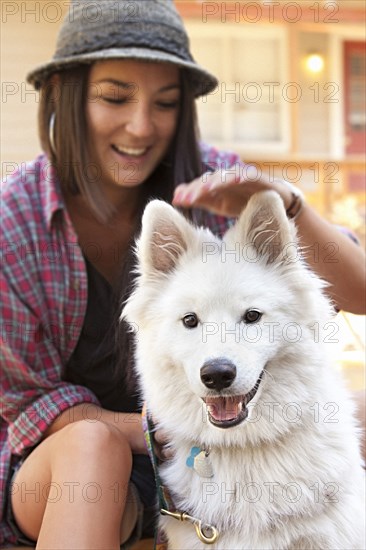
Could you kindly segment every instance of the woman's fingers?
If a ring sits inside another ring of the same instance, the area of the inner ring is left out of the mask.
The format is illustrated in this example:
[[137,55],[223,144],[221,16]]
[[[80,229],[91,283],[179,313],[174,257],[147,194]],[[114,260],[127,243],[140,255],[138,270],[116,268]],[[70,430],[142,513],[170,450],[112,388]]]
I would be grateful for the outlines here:
[[177,187],[173,199],[173,205],[181,207],[200,207],[221,215],[230,216],[238,216],[246,204],[249,198],[247,189],[245,189],[246,183],[240,183],[237,176],[231,172],[219,171],[221,173],[205,174],[188,184],[182,184]]
[[192,202],[198,199],[202,195],[208,194],[216,189],[235,184],[240,182],[240,178],[234,171],[221,170],[213,172],[207,172],[203,174],[198,178],[189,183],[177,186],[174,196],[174,200],[177,202]]
[[153,433],[153,439],[152,443],[155,454],[159,461],[164,461],[170,459],[174,456],[174,452],[171,446],[168,438],[166,433],[163,430],[157,429]]
[[250,197],[255,193],[266,190],[276,190],[284,201],[285,205],[291,200],[291,195],[285,185],[270,180],[264,177],[256,177],[243,179],[238,171],[229,169],[230,170],[219,170],[212,173],[206,173],[189,183],[177,186],[173,199],[173,203],[175,206],[188,208],[195,207],[203,208],[217,214],[229,217],[238,217],[246,205]]

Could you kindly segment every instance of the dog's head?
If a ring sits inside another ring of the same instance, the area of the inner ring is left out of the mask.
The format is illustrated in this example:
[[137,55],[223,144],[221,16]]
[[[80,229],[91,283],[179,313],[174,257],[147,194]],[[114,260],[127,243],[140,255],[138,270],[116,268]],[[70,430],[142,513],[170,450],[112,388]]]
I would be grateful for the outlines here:
[[[220,241],[208,229],[196,228],[171,206],[161,201],[152,201],[144,212],[141,236],[137,244],[138,272],[135,289],[124,308],[122,316],[136,328],[136,366],[142,385],[144,396],[156,418],[166,420],[165,424],[187,435],[187,427],[195,432],[237,427],[250,417],[253,406],[267,387],[267,397],[273,401],[280,398],[275,386],[281,385],[281,398],[290,401],[295,399],[291,382],[293,357],[306,342],[316,310],[318,319],[329,315],[328,303],[321,293],[322,283],[305,268],[298,249],[294,225],[287,219],[281,198],[274,192],[263,192],[253,196],[237,222]],[[177,427],[177,414],[182,415],[186,422]]]

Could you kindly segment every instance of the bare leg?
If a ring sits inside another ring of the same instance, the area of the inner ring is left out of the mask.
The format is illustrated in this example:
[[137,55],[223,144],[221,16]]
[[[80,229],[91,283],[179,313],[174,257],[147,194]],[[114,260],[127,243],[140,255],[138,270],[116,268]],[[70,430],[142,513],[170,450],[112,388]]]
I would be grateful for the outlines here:
[[16,476],[12,500],[15,517],[20,529],[29,537],[37,541],[37,549],[91,550],[120,549],[120,542],[127,540],[135,525],[137,508],[135,503],[127,498],[128,485],[132,466],[132,454],[129,444],[120,431],[102,421],[90,422],[83,420],[68,425],[50,436],[39,445],[26,460]]

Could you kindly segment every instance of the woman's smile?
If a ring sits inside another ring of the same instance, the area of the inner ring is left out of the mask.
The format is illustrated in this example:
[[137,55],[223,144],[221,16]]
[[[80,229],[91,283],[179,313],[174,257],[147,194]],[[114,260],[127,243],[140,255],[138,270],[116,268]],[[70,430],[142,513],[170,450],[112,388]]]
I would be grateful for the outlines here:
[[149,147],[132,147],[116,145],[112,145],[112,148],[118,153],[122,156],[132,157],[139,158],[147,153]]

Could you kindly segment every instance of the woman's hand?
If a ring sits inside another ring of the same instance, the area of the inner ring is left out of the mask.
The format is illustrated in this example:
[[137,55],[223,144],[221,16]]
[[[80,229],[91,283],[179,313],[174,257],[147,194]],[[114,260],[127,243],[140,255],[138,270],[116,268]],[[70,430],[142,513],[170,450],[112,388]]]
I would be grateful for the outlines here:
[[152,443],[155,455],[160,462],[170,459],[174,456],[174,452],[169,442],[168,436],[164,431],[160,429],[156,429],[152,434]]
[[[244,179],[240,170],[235,166],[231,169],[226,170],[222,169],[214,172],[209,172],[202,175],[189,183],[180,184],[176,189],[174,194],[173,201],[174,206],[190,208],[197,207],[205,209],[217,214],[228,217],[238,217],[252,195],[258,192],[268,190],[274,190],[280,195],[287,210],[292,200],[291,190],[285,185],[278,180],[271,181],[264,176]],[[248,167],[245,174],[250,175],[250,167]]]

